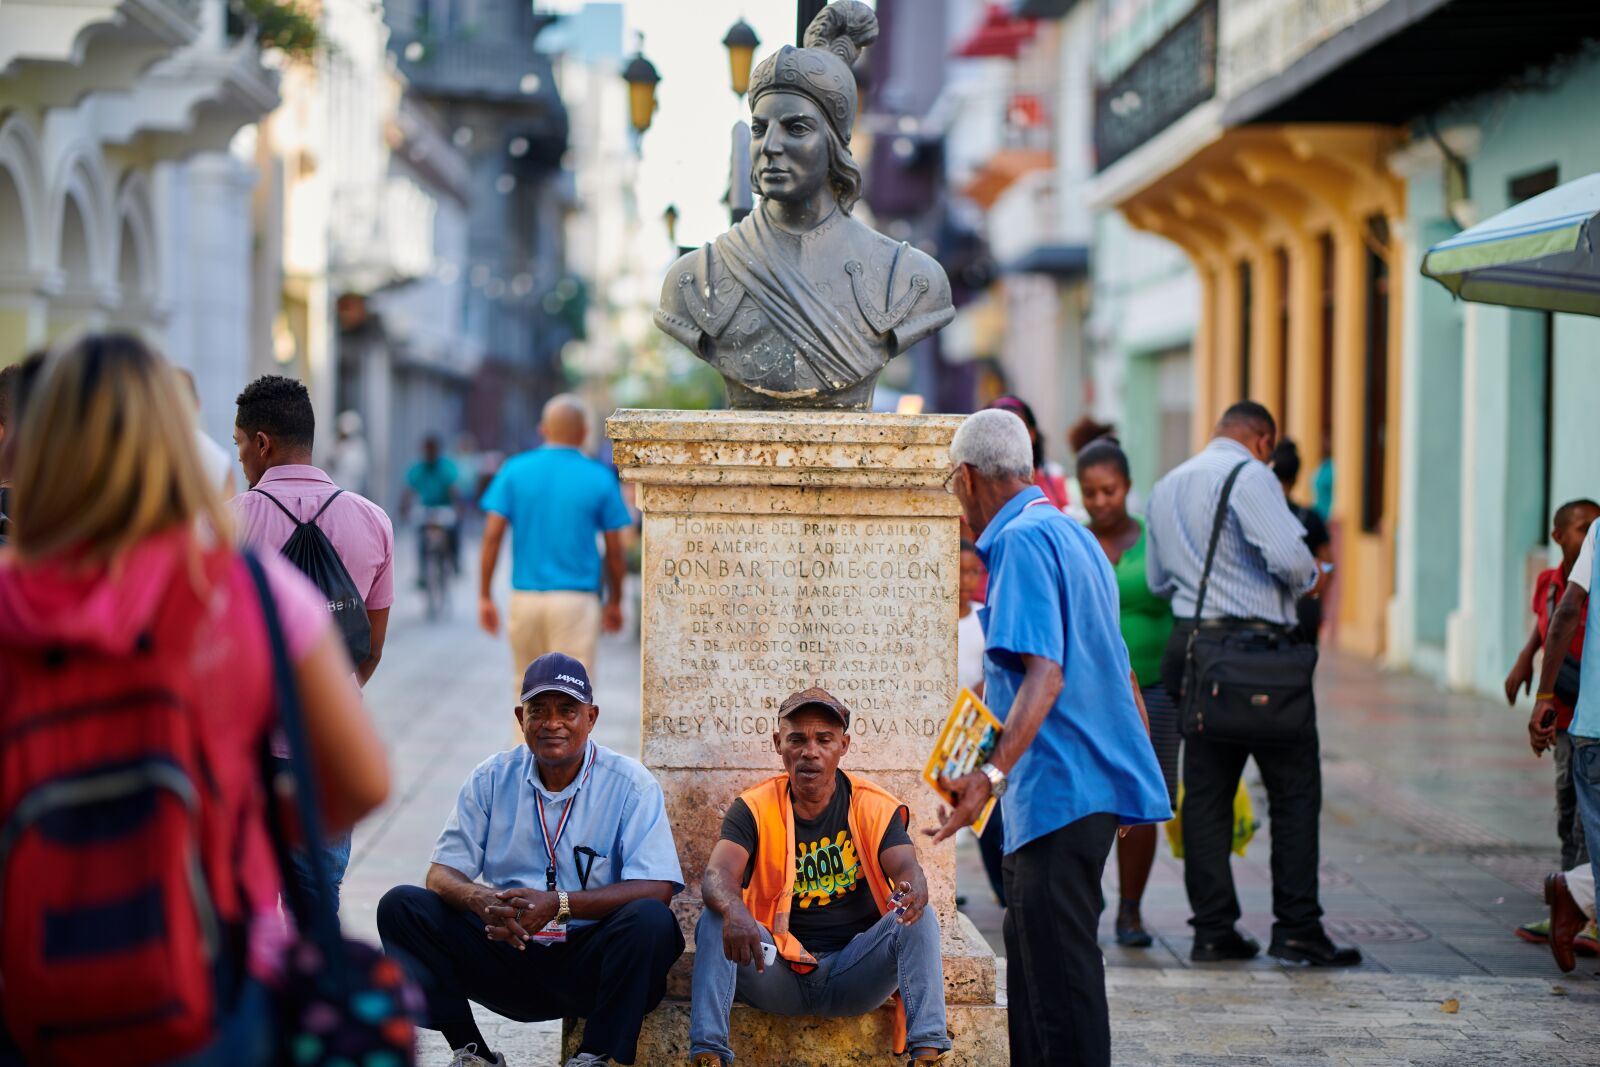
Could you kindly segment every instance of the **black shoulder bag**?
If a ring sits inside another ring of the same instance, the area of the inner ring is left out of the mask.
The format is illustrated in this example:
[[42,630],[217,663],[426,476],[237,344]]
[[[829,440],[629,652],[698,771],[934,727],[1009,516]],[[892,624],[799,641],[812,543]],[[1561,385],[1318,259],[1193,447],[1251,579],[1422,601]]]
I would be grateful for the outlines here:
[[1251,745],[1285,745],[1309,740],[1316,730],[1313,676],[1318,657],[1316,645],[1296,641],[1288,628],[1271,626],[1203,627],[1202,612],[1231,493],[1248,460],[1237,464],[1224,482],[1215,515],[1186,651],[1182,700],[1182,733],[1187,737]]

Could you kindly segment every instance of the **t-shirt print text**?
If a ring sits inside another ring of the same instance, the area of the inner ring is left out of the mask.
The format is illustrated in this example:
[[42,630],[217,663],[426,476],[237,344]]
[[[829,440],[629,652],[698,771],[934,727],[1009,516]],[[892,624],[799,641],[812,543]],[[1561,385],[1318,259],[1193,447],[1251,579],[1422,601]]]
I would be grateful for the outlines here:
[[823,907],[833,903],[834,899],[857,889],[861,870],[855,847],[848,830],[840,830],[836,836],[796,845],[795,906],[800,908]]

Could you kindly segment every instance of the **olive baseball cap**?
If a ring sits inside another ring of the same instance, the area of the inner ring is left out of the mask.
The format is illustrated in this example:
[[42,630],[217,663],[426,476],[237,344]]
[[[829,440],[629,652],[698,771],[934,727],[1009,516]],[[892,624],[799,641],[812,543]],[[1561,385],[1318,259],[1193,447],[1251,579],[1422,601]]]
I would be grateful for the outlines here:
[[813,707],[824,709],[836,716],[848,731],[852,712],[847,706],[820,687],[813,687],[793,694],[784,700],[779,710],[779,719],[787,718],[801,710]]

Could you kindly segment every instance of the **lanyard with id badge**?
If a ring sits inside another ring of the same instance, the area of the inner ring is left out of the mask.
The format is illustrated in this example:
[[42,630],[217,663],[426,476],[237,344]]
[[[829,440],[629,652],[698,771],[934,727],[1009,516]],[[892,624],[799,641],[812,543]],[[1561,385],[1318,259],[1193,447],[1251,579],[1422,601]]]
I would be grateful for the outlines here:
[[[587,784],[597,761],[597,751],[590,744],[588,766],[577,789],[567,801],[552,838],[545,818],[543,795],[537,788],[534,792],[539,824],[548,859],[546,871],[546,892],[557,892],[557,849],[564,834],[578,795]],[[569,913],[564,905],[556,917],[530,936],[534,944],[547,945],[563,943],[567,940]],[[565,894],[561,894],[562,904],[566,905]],[[586,887],[587,876],[582,879]]]

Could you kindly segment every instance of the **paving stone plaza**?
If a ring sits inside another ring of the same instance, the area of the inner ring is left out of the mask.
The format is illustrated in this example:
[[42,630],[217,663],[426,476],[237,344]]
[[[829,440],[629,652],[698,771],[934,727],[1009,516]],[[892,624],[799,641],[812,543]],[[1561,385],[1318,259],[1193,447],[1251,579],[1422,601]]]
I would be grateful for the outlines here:
[[[1145,901],[1145,918],[1157,941],[1149,950],[1120,949],[1112,943],[1110,913],[1103,921],[1117,1064],[1396,1067],[1402,1065],[1595,1064],[1594,1023],[1600,1016],[1600,961],[1581,958],[1577,972],[1561,976],[1546,949],[1517,942],[1510,930],[1541,913],[1540,880],[1553,863],[1554,839],[1549,762],[1535,762],[1525,746],[1524,714],[1331,656],[1322,664],[1320,713],[1325,760],[1322,897],[1334,937],[1360,944],[1367,962],[1356,971],[1334,974],[1291,969],[1263,957],[1248,964],[1191,965],[1181,866],[1163,844]],[[421,882],[434,839],[465,775],[489,753],[512,743],[511,664],[506,647],[475,629],[465,595],[445,621],[425,623],[413,596],[401,595],[383,665],[366,694],[390,748],[397,780],[390,803],[361,827],[344,893],[344,922],[353,933],[375,938],[374,909],[380,894],[397,882]],[[626,754],[638,753],[639,739],[639,643],[627,634],[604,639],[595,680],[601,714],[595,739]],[[480,1012],[486,1037],[518,1066],[557,1063],[559,1024],[514,1024]],[[1247,931],[1264,942],[1271,926],[1266,824],[1235,869]],[[957,883],[967,911],[1000,953],[1000,911],[988,896],[974,842],[962,835]],[[442,1067],[450,1056],[436,1033],[421,1033],[421,1064]],[[1116,900],[1115,863],[1108,866],[1106,899]],[[1255,789],[1257,815],[1266,823],[1265,796]]]

